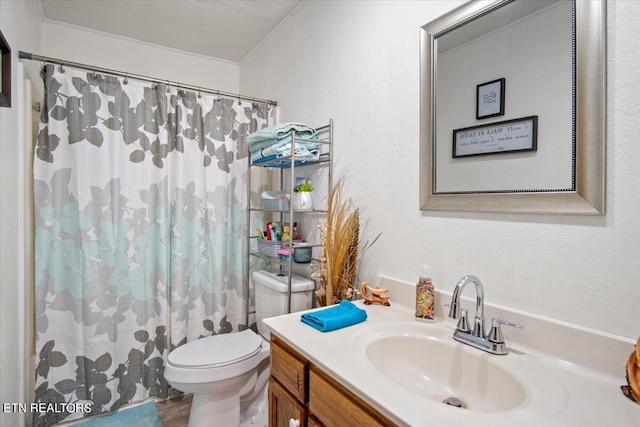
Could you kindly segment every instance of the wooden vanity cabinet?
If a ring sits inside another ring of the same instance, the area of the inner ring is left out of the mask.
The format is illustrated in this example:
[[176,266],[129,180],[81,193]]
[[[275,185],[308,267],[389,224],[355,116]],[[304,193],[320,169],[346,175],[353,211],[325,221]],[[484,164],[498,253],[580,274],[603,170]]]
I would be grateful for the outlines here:
[[271,338],[271,377],[269,383],[269,426],[274,427],[288,427],[297,425],[301,427],[332,427],[353,426],[357,427],[380,426],[395,426],[393,423],[361,399],[356,396],[316,366],[311,363],[272,333]]
[[[269,427],[284,427],[295,426],[295,421],[299,422],[298,427],[307,426],[308,411],[306,405],[308,398],[308,379],[309,365],[308,361],[285,343],[272,334],[271,336],[270,357],[269,404]],[[292,419],[294,424],[289,424]]]
[[307,408],[292,395],[272,376],[269,380],[269,426],[276,427],[290,427],[292,420],[299,422],[298,426],[303,426],[308,425],[307,421],[308,413]]

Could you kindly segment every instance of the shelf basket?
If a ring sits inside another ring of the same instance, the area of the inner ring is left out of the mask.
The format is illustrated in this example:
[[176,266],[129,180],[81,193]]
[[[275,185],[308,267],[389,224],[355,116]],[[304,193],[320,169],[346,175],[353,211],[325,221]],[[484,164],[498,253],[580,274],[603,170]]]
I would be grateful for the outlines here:
[[269,257],[275,258],[279,258],[278,251],[282,249],[287,242],[288,241],[276,241],[264,239],[257,239],[258,243],[258,252]]

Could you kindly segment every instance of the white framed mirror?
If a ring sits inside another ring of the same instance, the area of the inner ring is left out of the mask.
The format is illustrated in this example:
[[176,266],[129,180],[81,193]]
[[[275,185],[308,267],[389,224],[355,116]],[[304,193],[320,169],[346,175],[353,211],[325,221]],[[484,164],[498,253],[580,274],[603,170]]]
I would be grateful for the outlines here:
[[474,0],[423,26],[421,30],[421,77],[420,208],[426,211],[468,211],[521,213],[601,215],[605,210],[606,76],[606,5],[604,0],[581,1],[561,0]]

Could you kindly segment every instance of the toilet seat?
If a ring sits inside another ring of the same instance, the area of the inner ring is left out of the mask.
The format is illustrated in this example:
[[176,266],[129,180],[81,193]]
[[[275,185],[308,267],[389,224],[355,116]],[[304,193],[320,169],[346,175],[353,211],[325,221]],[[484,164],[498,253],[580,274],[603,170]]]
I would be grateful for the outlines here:
[[262,338],[249,329],[236,333],[223,334],[215,335],[193,341],[179,347],[172,351],[168,357],[169,363],[177,367],[194,369],[201,368],[211,368],[222,367],[238,363],[252,357],[261,351]]

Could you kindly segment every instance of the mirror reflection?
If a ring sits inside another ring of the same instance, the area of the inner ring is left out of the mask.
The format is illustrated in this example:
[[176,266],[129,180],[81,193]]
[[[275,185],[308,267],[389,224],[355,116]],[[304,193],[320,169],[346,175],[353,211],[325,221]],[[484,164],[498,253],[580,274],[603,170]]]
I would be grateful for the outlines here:
[[[437,63],[435,129],[435,193],[534,191],[564,191],[573,189],[573,95],[572,59],[573,41],[571,1],[514,2],[437,38]],[[537,146],[535,150],[518,149],[520,141],[529,142],[531,135],[516,131],[517,123],[508,121],[537,116]],[[470,154],[462,157],[455,156],[456,148]],[[490,113],[478,118],[477,111]],[[470,129],[460,135],[459,129]],[[494,123],[506,125],[489,126]]]
[[604,190],[606,19],[604,1],[579,2],[568,0],[495,0],[491,1],[471,1],[422,27],[421,58],[421,209],[531,213],[600,214],[604,213]]

